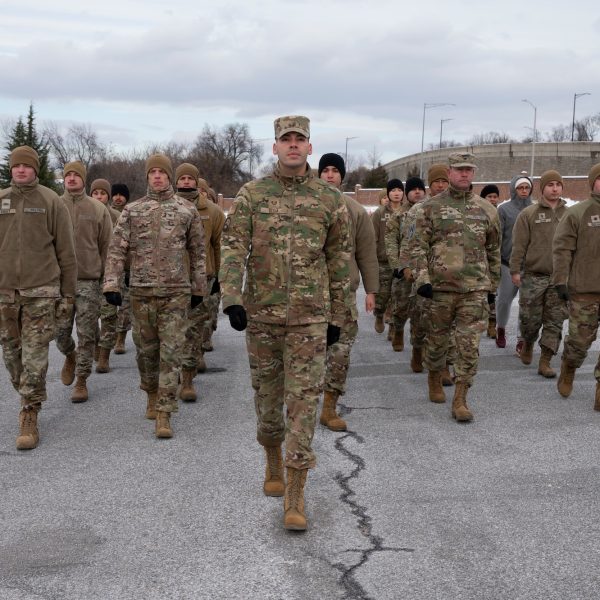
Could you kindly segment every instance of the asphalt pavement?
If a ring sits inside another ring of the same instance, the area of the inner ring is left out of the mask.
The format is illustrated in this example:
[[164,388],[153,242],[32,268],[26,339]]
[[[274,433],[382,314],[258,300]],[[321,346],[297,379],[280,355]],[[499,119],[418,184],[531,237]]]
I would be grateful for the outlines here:
[[538,346],[531,367],[523,366],[514,354],[516,303],[508,329],[509,344],[503,351],[483,337],[478,377],[468,396],[476,420],[459,425],[450,418],[451,387],[446,404],[433,404],[427,400],[427,376],[410,372],[410,345],[398,354],[373,328],[373,316],[362,313],[342,408],[350,431],[335,434],[318,425],[314,441],[319,466],[309,474],[306,491],[307,532],[287,532],[282,527],[283,500],[263,496],[264,457],[255,439],[254,412],[244,338],[222,318],[214,338],[215,351],[205,355],[209,371],[195,378],[199,401],[182,405],[172,420],[175,436],[170,440],[155,439],[152,422],[144,419],[145,394],[140,390],[131,337],[127,337],[127,354],[111,357],[112,372],[89,378],[90,401],[72,405],[71,390],[60,383],[61,355],[52,343],[48,379],[49,399],[40,415],[41,443],[35,451],[16,451],[18,400],[4,368],[0,366],[0,600],[309,599],[471,600],[530,599],[585,600],[599,597],[600,537],[600,413],[593,411],[597,343],[577,375],[572,396],[565,400],[556,391],[556,381],[537,376]]

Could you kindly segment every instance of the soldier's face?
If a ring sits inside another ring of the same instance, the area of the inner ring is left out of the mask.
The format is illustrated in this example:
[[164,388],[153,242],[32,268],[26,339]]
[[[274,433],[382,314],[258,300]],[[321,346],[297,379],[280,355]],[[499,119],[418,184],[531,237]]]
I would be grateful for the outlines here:
[[594,182],[592,189],[592,193],[598,194],[599,192],[600,194],[600,178],[597,178]]
[[517,196],[522,199],[524,199],[528,198],[531,193],[531,188],[529,185],[525,184],[520,184],[516,189]]
[[149,185],[153,191],[159,191],[163,190],[167,188],[169,184],[169,178],[167,173],[162,169],[156,167],[151,169],[148,173],[148,181]]
[[342,180],[341,174],[337,168],[333,166],[327,166],[322,172],[320,178],[333,185],[339,188],[341,184]]
[[499,201],[499,195],[494,192],[493,192],[486,195],[485,198],[487,200],[494,206],[498,206],[497,205]]
[[124,206],[127,202],[127,200],[125,196],[121,194],[115,194],[112,198],[112,204],[115,206]]
[[449,183],[453,185],[456,189],[463,191],[468,191],[474,178],[475,169],[472,167],[449,167]]
[[290,132],[283,135],[274,142],[273,149],[273,154],[277,156],[285,174],[292,175],[302,175],[306,167],[307,158],[312,152],[312,146],[307,138],[302,134],[294,132]]
[[106,191],[102,189],[96,189],[91,193],[92,197],[98,200],[105,205],[108,203],[109,196],[108,195]]
[[425,197],[425,191],[419,188],[417,188],[412,190],[407,194],[407,198],[411,204],[414,204],[424,199]]
[[446,190],[449,184],[445,179],[437,179],[430,183],[430,194],[432,197],[437,195]]
[[182,175],[177,181],[177,188],[188,189],[195,189],[197,185],[195,178],[190,175]]
[[34,181],[36,177],[36,173],[34,168],[28,165],[22,164],[18,164],[13,166],[11,170],[11,176],[13,180],[16,184],[22,185],[30,183]]
[[66,190],[73,193],[77,193],[83,191],[84,187],[84,182],[80,175],[73,171],[69,171],[64,178],[64,184]]
[[398,188],[394,188],[388,193],[388,197],[390,201],[394,203],[398,203],[401,202],[404,196],[404,192],[402,189]]
[[547,184],[544,187],[542,194],[545,199],[549,201],[554,201],[559,200],[562,194],[563,188],[562,182],[557,181],[552,181]]

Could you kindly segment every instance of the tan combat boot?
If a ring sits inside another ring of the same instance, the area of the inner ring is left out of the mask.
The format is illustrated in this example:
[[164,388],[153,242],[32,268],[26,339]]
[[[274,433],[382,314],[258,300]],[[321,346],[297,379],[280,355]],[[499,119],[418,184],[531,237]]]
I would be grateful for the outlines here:
[[100,354],[100,349],[101,347],[97,344],[96,343],[94,350],[94,361],[97,362],[98,362]]
[[285,490],[284,471],[281,446],[265,446],[266,460],[266,469],[265,478],[263,486],[263,491],[266,496],[276,497],[280,497],[284,495]]
[[347,431],[347,424],[342,418],[337,415],[336,410],[336,406],[338,398],[338,392],[326,391],[325,390],[322,409],[320,417],[320,423],[332,431]]
[[441,379],[441,371],[429,371],[428,376],[429,398],[431,402],[438,403],[444,403],[446,400],[444,391],[442,386]]
[[595,399],[594,410],[596,411],[600,411],[600,382],[597,382],[596,385],[595,395]]
[[27,408],[22,408],[19,415],[19,435],[16,439],[16,450],[25,450],[37,448],[39,441],[39,434],[37,424],[37,415],[40,407],[31,407]]
[[109,359],[110,354],[110,350],[100,346],[99,355],[97,360],[96,369],[96,373],[106,373],[110,372]]
[[420,373],[423,371],[422,356],[422,348],[417,348],[413,347],[412,350],[411,363],[411,367],[412,371],[416,373]]
[[466,398],[468,387],[465,383],[459,382],[456,384],[452,407],[452,417],[459,422],[468,422],[473,420],[473,414],[468,408],[466,401]]
[[298,469],[287,467],[287,483],[285,488],[284,507],[284,527],[288,530],[297,530],[301,531],[306,530],[307,526],[306,517],[304,511],[304,489],[308,472],[307,469]]
[[75,378],[76,358],[76,352],[75,350],[66,355],[65,360],[63,367],[61,371],[61,380],[63,384],[68,386],[72,384]]
[[451,365],[446,364],[445,368],[441,372],[440,377],[441,375],[441,381],[442,385],[446,387],[454,385],[454,378],[451,371]]
[[546,378],[552,378],[556,377],[556,372],[551,368],[550,364],[553,354],[551,350],[543,346],[539,362],[538,369],[538,374],[539,374]]
[[189,402],[195,402],[197,399],[197,395],[193,383],[193,379],[195,375],[195,370],[183,369],[181,375],[182,379],[180,391],[180,397],[182,401]]
[[487,330],[487,334],[488,338],[495,339],[496,339],[497,334],[496,327],[496,321],[494,320],[495,321],[489,320],[488,323]]
[[125,347],[125,343],[127,332],[126,331],[122,332],[118,332],[116,341],[114,349],[114,353],[120,355],[126,353]]
[[395,352],[399,352],[403,351],[404,347],[404,330],[397,330],[395,326],[392,339],[392,347]]
[[383,315],[376,315],[374,328],[377,333],[381,333],[383,332],[385,327],[383,317]]
[[557,384],[557,388],[560,394],[565,398],[569,397],[572,392],[573,384],[576,368],[570,365],[563,359],[561,363],[561,369],[559,377]]
[[522,348],[519,353],[521,361],[524,365],[528,365],[532,363],[533,350],[534,342],[524,341]]
[[387,341],[391,341],[390,342],[393,340],[394,332],[394,327],[393,323],[389,323],[388,326],[388,330]]
[[202,373],[206,372],[207,368],[205,360],[203,355],[202,353],[197,356],[196,363],[196,369],[198,373]]
[[88,400],[88,392],[86,384],[86,378],[82,376],[77,376],[75,386],[70,400],[74,403],[80,403],[84,402]]
[[155,431],[156,437],[166,439],[173,437],[173,432],[170,423],[170,412],[162,411],[157,411]]
[[157,392],[147,392],[147,406],[145,416],[145,418],[151,420],[155,420],[157,415],[156,405],[157,401]]

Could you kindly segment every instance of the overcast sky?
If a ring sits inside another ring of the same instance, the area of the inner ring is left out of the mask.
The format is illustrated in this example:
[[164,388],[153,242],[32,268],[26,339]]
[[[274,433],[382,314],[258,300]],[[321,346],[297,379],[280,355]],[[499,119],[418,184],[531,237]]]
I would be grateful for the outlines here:
[[266,158],[270,152],[274,117],[284,114],[304,114],[310,117],[315,167],[322,152],[343,152],[349,136],[349,155],[366,157],[376,149],[383,162],[420,151],[424,103],[451,103],[455,105],[426,110],[425,145],[439,142],[441,119],[452,119],[444,123],[444,138],[463,141],[475,134],[495,130],[521,139],[533,125],[533,107],[521,101],[525,97],[537,106],[537,129],[544,132],[559,124],[571,124],[574,93],[590,92],[577,100],[577,117],[600,113],[600,14],[595,1],[581,0],[551,4],[537,0],[471,1],[422,0],[417,2],[347,0],[341,1],[206,0],[67,2],[63,0],[22,0],[18,3],[0,0],[2,31],[0,38],[0,120],[25,115],[32,99],[39,120],[91,123],[104,141],[119,149],[151,143],[194,139],[205,123],[218,126],[236,121],[247,122],[254,138],[265,141]]

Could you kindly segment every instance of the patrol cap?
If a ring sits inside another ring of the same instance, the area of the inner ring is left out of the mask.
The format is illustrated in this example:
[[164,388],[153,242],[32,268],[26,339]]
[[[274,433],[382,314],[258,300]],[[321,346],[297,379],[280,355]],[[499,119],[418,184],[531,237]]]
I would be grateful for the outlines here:
[[306,138],[310,138],[310,121],[307,117],[299,115],[292,115],[288,116],[283,116],[274,120],[274,131],[276,140],[287,133],[293,132],[303,134]]
[[459,168],[463,167],[476,168],[475,160],[475,156],[471,153],[461,153],[457,152],[455,153],[451,153],[448,158],[449,163],[449,167],[454,168]]
[[31,167],[35,170],[36,174],[39,173],[39,156],[35,149],[25,145],[24,146],[20,146],[13,149],[10,155],[9,163],[11,170],[15,165],[23,164]]

